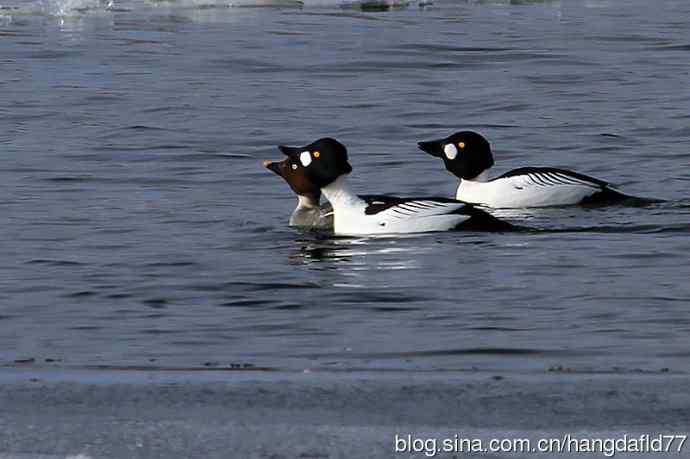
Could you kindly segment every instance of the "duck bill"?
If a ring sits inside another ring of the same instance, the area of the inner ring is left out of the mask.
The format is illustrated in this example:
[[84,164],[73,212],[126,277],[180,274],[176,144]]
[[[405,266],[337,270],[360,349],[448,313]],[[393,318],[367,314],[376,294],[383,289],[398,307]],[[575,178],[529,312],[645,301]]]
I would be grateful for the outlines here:
[[418,142],[418,148],[432,156],[437,157],[442,157],[443,146],[442,148],[443,142],[440,140],[431,140],[433,141]]
[[281,177],[285,178],[284,171],[286,166],[284,161],[276,162],[269,160],[262,161],[263,166],[270,170]]

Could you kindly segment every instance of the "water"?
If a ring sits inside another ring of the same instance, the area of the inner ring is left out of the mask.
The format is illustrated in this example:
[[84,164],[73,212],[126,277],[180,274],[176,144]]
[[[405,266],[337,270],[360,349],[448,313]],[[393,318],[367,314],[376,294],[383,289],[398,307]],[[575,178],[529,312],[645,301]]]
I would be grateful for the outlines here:
[[[287,370],[479,370],[543,372],[551,368],[578,371],[689,371],[690,237],[689,3],[679,0],[657,5],[647,1],[527,2],[439,2],[423,8],[343,8],[336,2],[307,2],[303,8],[226,8],[227,2],[79,1],[14,1],[0,8],[0,362],[34,358],[34,364],[62,367],[139,366],[154,368],[202,368],[250,365]],[[262,167],[259,160],[280,158],[275,144],[304,144],[320,136],[335,136],[350,147],[354,185],[360,192],[453,196],[456,184],[438,163],[414,148],[418,140],[441,137],[461,128],[479,130],[493,142],[499,172],[525,165],[565,166],[618,183],[628,193],[667,200],[644,208],[550,209],[513,217],[541,231],[515,234],[449,233],[400,238],[339,238],[287,228],[286,222],[297,201],[283,182]]]

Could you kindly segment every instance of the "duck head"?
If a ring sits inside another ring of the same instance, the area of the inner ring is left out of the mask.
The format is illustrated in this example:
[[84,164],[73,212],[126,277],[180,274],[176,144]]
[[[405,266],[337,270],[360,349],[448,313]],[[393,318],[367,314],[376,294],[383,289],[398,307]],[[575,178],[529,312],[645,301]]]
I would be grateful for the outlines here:
[[324,188],[342,176],[350,173],[352,168],[348,161],[347,149],[343,144],[332,138],[321,138],[310,144],[300,147],[279,146],[280,151],[287,156],[292,170],[304,177],[308,183],[312,184],[319,188]]
[[442,159],[447,170],[461,179],[472,180],[493,166],[494,162],[489,142],[481,134],[471,131],[460,131],[442,139],[422,142],[418,142],[419,149],[431,155]]

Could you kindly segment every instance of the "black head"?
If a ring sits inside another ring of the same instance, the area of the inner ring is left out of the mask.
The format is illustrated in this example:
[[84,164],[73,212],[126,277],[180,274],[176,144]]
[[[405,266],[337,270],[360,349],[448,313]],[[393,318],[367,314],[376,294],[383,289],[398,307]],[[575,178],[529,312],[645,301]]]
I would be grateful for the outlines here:
[[295,164],[304,169],[304,175],[307,180],[319,188],[322,188],[332,183],[339,177],[351,172],[352,168],[348,161],[347,150],[344,145],[332,138],[323,138],[303,147],[293,147],[279,146],[278,148]]
[[461,179],[473,179],[486,170],[493,166],[494,162],[489,142],[481,135],[472,131],[461,131],[443,139],[417,143],[420,149],[433,156],[443,159],[446,169]]

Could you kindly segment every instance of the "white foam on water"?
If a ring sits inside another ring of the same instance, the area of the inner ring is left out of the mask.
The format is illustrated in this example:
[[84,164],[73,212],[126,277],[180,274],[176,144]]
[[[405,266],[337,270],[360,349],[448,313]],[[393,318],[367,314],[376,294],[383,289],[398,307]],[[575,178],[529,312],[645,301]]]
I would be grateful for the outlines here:
[[412,5],[424,6],[432,4],[432,0],[304,0],[304,7],[340,7],[369,9],[382,8],[400,8]]
[[417,5],[424,6],[432,3],[432,0],[146,0],[146,3],[151,6],[166,7],[191,8],[226,7],[263,7],[267,6],[284,7],[313,7],[317,8],[324,7],[339,7],[372,8],[380,7],[384,8],[389,7],[404,7],[410,5]]
[[39,15],[47,15],[61,18],[82,17],[88,15],[109,14],[120,11],[136,11],[143,8],[148,10],[162,8],[173,10],[190,10],[209,11],[239,7],[334,8],[351,8],[372,9],[403,8],[409,6],[425,6],[433,3],[433,0],[35,0],[31,1],[19,0],[7,0],[2,3],[0,11],[0,23],[12,23],[12,16]]
[[37,453],[6,453],[0,452],[0,459],[94,459],[93,457],[82,453],[74,455],[71,454],[65,455]]
[[115,0],[42,0],[43,8],[48,15],[63,17],[78,16],[91,12],[103,12],[108,10],[115,5]]
[[200,8],[218,8],[241,7],[285,6],[301,6],[304,4],[303,0],[147,0],[146,3],[150,6],[158,7],[175,8],[189,9]]
[[177,7],[188,8],[200,7],[215,6],[221,7],[222,6],[229,6],[232,0],[146,0],[146,3],[152,6]]
[[13,18],[11,14],[4,13],[0,10],[0,26],[7,26],[11,24],[13,20]]

